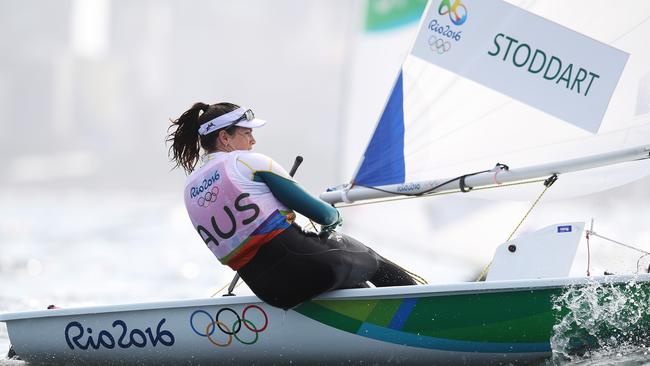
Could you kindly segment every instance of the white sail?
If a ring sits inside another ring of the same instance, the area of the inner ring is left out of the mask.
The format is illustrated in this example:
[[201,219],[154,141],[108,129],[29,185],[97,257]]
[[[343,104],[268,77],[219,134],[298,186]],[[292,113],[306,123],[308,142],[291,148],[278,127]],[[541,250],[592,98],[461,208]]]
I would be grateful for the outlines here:
[[[650,52],[644,45],[650,34],[650,3],[633,2],[625,19],[612,15],[611,4],[599,1],[508,1],[536,15],[629,54],[625,67],[596,134],[589,132],[522,102],[418,58],[410,52],[400,67],[384,70],[377,78],[395,77],[401,69],[404,94],[404,178],[400,182],[436,181],[493,168],[497,162],[506,164],[514,171],[534,166],[612,152],[650,144]],[[491,258],[494,248],[505,240],[544,187],[538,183],[431,198],[397,201],[385,204],[350,207],[344,210],[344,231],[364,240],[399,263],[407,263],[410,268],[433,282],[472,278]],[[650,161],[644,160],[563,174],[518,231],[517,235],[543,227],[555,222],[574,220],[586,222],[595,217],[596,229],[628,243],[647,245],[649,229],[636,220],[646,214],[648,202],[641,179],[650,172]],[[346,146],[343,176],[352,182],[361,163],[345,165],[363,155],[373,131],[391,94],[391,86],[375,84],[367,77],[364,82],[354,79],[350,89],[354,91],[348,111]],[[624,257],[628,254],[603,241],[594,241],[591,248],[598,258]],[[584,239],[579,248],[574,275],[585,275],[587,252]],[[625,261],[598,263],[599,267],[615,271],[637,260],[632,252]],[[470,1],[463,1],[468,11],[467,23],[476,15]],[[429,11],[437,11],[442,0],[430,1]],[[335,203],[343,200],[342,191],[335,191],[323,195],[336,195]],[[382,102],[375,97],[379,87],[385,88]],[[365,100],[359,96],[365,87],[368,91]],[[367,189],[357,186],[348,192]],[[388,193],[384,198],[401,198]],[[505,16],[493,18],[495,22],[503,20]]]
[[[564,26],[628,54],[629,58],[613,93],[596,134],[561,119],[537,106],[533,106],[418,57],[416,43],[402,65],[400,73],[386,104],[375,134],[380,134],[382,128],[398,135],[397,140],[382,142],[378,153],[366,151],[352,182],[373,186],[445,178],[491,169],[498,161],[512,168],[518,168],[615,151],[650,143],[650,53],[644,41],[650,33],[650,4],[639,2],[630,3],[629,16],[623,21],[611,15],[611,4],[604,2],[572,2],[533,2],[526,10],[556,23],[556,28]],[[623,167],[600,178],[597,185],[565,185],[564,190],[553,192],[562,195],[586,194],[614,187],[641,178],[650,172],[648,163],[637,163],[637,167],[633,169]],[[403,110],[403,124],[384,121],[390,109],[398,87],[402,92],[397,103]],[[426,13],[420,25],[420,38],[438,34],[430,29],[431,17]],[[484,14],[471,13],[476,2],[466,1],[462,3],[468,13],[466,25]],[[505,26],[514,21],[507,13],[491,22]],[[440,0],[429,3],[427,13],[438,15]],[[394,164],[402,164],[400,176],[390,177]],[[590,17],[573,17],[566,14],[580,14],[588,8]],[[539,100],[549,97],[540,91]],[[463,30],[462,25],[451,29],[456,31]],[[583,174],[582,181],[593,179]],[[485,49],[477,49],[476,53],[485,53]],[[480,67],[470,62],[467,67]],[[376,174],[385,176],[374,180]],[[394,154],[393,149],[404,155]]]

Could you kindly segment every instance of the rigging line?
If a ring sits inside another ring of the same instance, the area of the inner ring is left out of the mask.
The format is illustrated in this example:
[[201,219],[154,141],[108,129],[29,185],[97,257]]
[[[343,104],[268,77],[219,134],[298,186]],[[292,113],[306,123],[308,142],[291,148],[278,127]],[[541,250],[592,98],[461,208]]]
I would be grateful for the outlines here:
[[[516,232],[536,206],[546,192],[554,183],[557,179],[557,174],[553,174],[552,176],[544,180],[545,188],[540,194],[532,205],[523,217],[509,236],[506,242],[510,241]],[[479,275],[475,281],[480,281],[485,279],[488,271],[492,263],[492,259],[484,268]]]
[[424,278],[417,274],[404,268],[397,264],[389,260],[390,259],[383,258],[385,261],[397,267],[413,277],[414,280],[419,283],[424,285],[429,283]]
[[496,168],[499,168],[508,170],[508,166],[497,162],[494,169],[479,171],[462,175],[456,177],[434,186],[424,191],[417,193],[413,193],[397,192],[385,190],[377,187],[358,184],[356,185],[358,186],[390,194],[402,196],[423,196],[428,194],[434,191],[439,188],[457,180],[459,181],[460,189],[464,194],[468,192],[474,187],[468,187],[465,183],[465,179],[469,177],[484,173],[491,172],[495,171]]
[[[639,264],[641,260],[642,259],[650,254],[645,254],[641,256],[640,256],[637,261],[636,268],[637,268],[636,272],[638,275],[639,271]],[[650,265],[647,270],[646,268],[646,273],[650,273]]]
[[[445,191],[441,192],[431,193],[421,196],[406,196],[383,199],[363,201],[362,202],[346,204],[334,205],[334,207],[339,208],[344,208],[367,205],[381,203],[422,198],[452,194],[460,193],[461,192],[458,188],[454,190]],[[497,185],[493,185],[481,187],[475,187],[471,192],[490,189],[497,188],[502,188],[533,183],[537,183],[545,181],[545,179],[537,179],[535,180],[525,181],[512,183],[508,183]]]
[[456,177],[434,187],[433,188],[421,193],[414,193],[398,192],[386,190],[377,187],[358,184],[356,184],[357,186],[362,187],[381,192],[397,196],[405,196],[418,197],[426,195],[426,191],[430,191],[440,187],[441,186],[452,182],[460,179],[460,177]]
[[459,176],[448,180],[435,186],[424,191],[419,193],[414,193],[396,192],[382,189],[377,187],[364,185],[360,184],[355,184],[358,186],[378,191],[399,196],[423,196],[445,185],[457,180],[461,181],[461,191],[465,192],[462,188],[464,178],[475,175],[488,172],[492,170],[483,170],[485,171],[480,171]]
[[307,228],[305,229],[309,229],[309,226],[311,226],[312,229],[317,232],[319,231],[316,227],[314,222],[310,219],[309,220],[309,225],[305,227]]
[[[230,281],[227,283],[222,287],[210,296],[213,297],[214,297],[225,289],[229,286],[231,282]],[[235,288],[239,286],[244,282],[242,281],[238,282],[234,288]]]
[[650,254],[650,252],[646,251],[643,250],[630,245],[626,244],[598,234],[593,231],[587,229],[587,233],[594,236],[598,237],[602,239],[622,246],[635,251],[646,254],[646,255]]
[[[526,213],[522,219],[512,232],[506,241],[510,241],[516,232],[523,223],[525,219],[526,219],[537,204],[538,204],[542,197],[546,192],[553,184],[557,178],[557,174],[554,174],[550,177],[556,177],[554,178],[548,178],[552,180],[545,180],[545,187],[544,189],[530,208]],[[547,182],[551,182],[548,185]]]

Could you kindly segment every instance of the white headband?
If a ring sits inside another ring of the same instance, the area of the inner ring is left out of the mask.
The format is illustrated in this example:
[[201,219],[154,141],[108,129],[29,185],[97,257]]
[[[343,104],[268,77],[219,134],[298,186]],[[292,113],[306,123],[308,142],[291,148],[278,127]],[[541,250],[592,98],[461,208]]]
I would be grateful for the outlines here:
[[[199,128],[198,133],[205,136],[210,133],[233,124],[233,123],[244,116],[248,110],[241,107],[237,109],[217,117],[202,124]],[[266,122],[266,121],[254,118],[250,121],[245,118],[236,123],[237,126],[251,128],[262,127]]]

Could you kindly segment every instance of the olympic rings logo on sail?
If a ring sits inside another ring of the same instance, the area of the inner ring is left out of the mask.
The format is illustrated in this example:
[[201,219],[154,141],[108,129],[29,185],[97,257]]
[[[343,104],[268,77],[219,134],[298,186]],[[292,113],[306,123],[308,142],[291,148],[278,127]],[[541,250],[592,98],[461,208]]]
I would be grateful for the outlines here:
[[216,202],[219,192],[219,188],[215,185],[210,191],[206,192],[200,197],[198,198],[197,203],[199,206],[207,208],[211,203]]
[[[244,308],[241,316],[234,310],[228,307],[224,307],[219,310],[213,319],[211,314],[204,310],[200,309],[194,311],[190,317],[190,325],[193,331],[198,335],[202,337],[206,337],[214,346],[221,347],[227,347],[232,344],[233,338],[243,344],[248,345],[256,343],[259,338],[259,334],[263,332],[267,329],[269,324],[268,315],[260,306],[251,304]],[[247,319],[247,315],[250,310],[256,310],[264,321],[260,324],[255,324],[252,320]],[[230,327],[219,318],[226,315],[226,312],[232,314],[231,318],[235,319]],[[209,319],[207,323],[199,325],[195,317],[200,314],[205,316]],[[221,341],[217,339],[215,333],[219,333],[225,336],[225,341]],[[240,337],[241,332],[249,333],[248,338]]]
[[451,46],[450,42],[444,40],[444,39],[436,37],[435,35],[431,35],[428,41],[431,50],[438,53],[438,54],[442,54],[450,50]]
[[[438,12],[440,15],[444,15],[449,14],[450,19],[453,24],[459,26],[463,24],[467,19],[467,9],[464,4],[462,4],[460,0],[456,0],[452,3],[448,0],[442,0],[439,6]],[[459,12],[459,11],[460,9],[463,9]]]

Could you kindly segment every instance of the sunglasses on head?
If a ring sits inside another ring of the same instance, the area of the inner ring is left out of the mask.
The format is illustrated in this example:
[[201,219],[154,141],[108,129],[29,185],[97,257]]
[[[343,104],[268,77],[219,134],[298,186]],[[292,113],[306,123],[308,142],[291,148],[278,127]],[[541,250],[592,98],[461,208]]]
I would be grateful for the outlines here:
[[249,121],[253,120],[255,118],[254,115],[253,111],[250,109],[249,109],[245,111],[245,112],[242,116],[237,119],[230,124],[229,127],[234,125],[244,120]]

